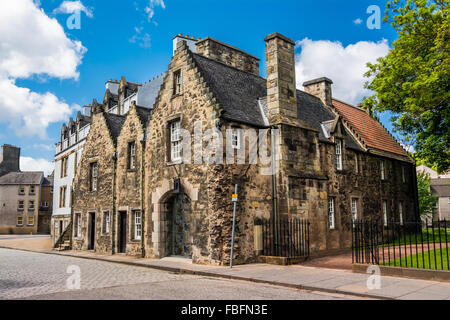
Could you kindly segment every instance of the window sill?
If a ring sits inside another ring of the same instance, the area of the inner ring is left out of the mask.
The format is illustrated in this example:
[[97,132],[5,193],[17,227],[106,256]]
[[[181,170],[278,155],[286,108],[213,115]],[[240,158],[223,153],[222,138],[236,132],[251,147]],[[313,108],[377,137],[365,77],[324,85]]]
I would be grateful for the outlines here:
[[132,243],[137,244],[141,242],[141,239],[133,239],[129,241]]
[[167,166],[171,166],[183,164],[183,160],[182,159],[175,161],[167,162]]
[[128,174],[129,173],[133,173],[137,172],[137,169],[127,169]]
[[23,209],[17,209],[18,212],[23,212],[25,210]]
[[173,94],[171,98],[171,100],[176,98],[179,97],[183,96],[183,93],[176,93],[178,94]]

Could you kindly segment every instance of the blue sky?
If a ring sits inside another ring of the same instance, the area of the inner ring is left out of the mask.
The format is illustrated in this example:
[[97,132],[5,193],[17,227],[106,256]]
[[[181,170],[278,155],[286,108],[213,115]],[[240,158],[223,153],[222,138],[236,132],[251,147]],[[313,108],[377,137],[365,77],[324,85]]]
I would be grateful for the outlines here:
[[[37,67],[25,75],[10,75],[14,72],[9,70],[9,79],[14,78],[14,87],[26,88],[40,96],[50,93],[58,100],[55,109],[62,103],[67,109],[63,116],[54,117],[54,121],[42,124],[34,131],[28,132],[20,118],[22,114],[16,113],[14,121],[8,121],[9,114],[2,109],[2,95],[8,95],[10,90],[0,91],[0,110],[4,115],[0,117],[0,144],[8,143],[22,147],[22,156],[51,162],[54,155],[54,144],[58,139],[63,118],[71,113],[75,115],[78,107],[91,103],[93,98],[102,101],[105,81],[111,78],[119,80],[122,75],[131,81],[144,82],[158,75],[166,70],[172,54],[172,38],[179,33],[200,37],[210,36],[240,48],[259,57],[261,61],[261,75],[265,76],[265,45],[263,39],[268,33],[279,32],[297,41],[298,81],[315,76],[329,76],[334,82],[335,96],[356,104],[364,93],[360,77],[361,72],[355,66],[356,61],[365,61],[385,52],[396,37],[394,30],[387,24],[382,24],[380,29],[370,29],[365,25],[369,15],[365,12],[370,5],[378,5],[383,15],[386,0],[350,0],[346,1],[330,0],[315,1],[311,0],[294,1],[244,0],[208,1],[154,0],[120,1],[114,0],[81,0],[86,9],[81,15],[81,28],[69,30],[66,22],[71,14],[62,12],[62,0],[42,0],[37,4],[49,19],[56,19],[67,37],[73,44],[79,41],[84,49],[78,51],[79,62],[72,62],[71,69],[63,74],[65,59],[57,59],[48,69]],[[20,38],[24,32],[34,33],[25,26],[18,34]],[[347,95],[349,85],[356,88],[353,95]],[[45,101],[36,105],[34,111],[44,108]],[[390,128],[388,117],[383,116],[383,124]],[[0,23],[0,41],[6,37],[2,28]],[[32,56],[34,48],[30,47],[26,52]],[[329,52],[324,57],[316,52]],[[327,73],[336,74],[337,80]],[[31,0],[19,0],[24,3]],[[32,120],[28,125],[34,125]]]

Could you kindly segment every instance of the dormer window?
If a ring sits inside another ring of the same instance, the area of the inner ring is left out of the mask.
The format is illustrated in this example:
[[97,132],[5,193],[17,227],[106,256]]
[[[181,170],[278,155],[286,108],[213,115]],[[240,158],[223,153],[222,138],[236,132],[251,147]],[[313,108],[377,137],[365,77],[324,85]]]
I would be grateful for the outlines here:
[[342,154],[342,140],[336,140],[336,145],[335,149],[336,155],[336,168],[337,170],[341,170],[343,169]]
[[175,71],[173,75],[174,85],[174,95],[178,95],[181,94],[182,90],[182,79],[181,70],[177,70],[179,71]]

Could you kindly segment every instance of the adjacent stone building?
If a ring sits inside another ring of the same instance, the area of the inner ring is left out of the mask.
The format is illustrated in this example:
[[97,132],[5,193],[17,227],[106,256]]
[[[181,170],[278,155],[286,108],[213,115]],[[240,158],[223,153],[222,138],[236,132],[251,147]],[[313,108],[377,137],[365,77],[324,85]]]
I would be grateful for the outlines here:
[[255,224],[258,220],[276,217],[296,217],[310,221],[310,246],[312,255],[351,247],[351,232],[353,219],[418,220],[418,211],[414,161],[379,122],[361,109],[333,98],[331,80],[325,77],[305,82],[303,91],[296,89],[294,49],[295,43],[277,32],[266,37],[267,79],[261,77],[258,58],[239,49],[211,38],[197,39],[176,36],[174,54],[167,71],[158,80],[159,88],[142,107],[134,96],[142,86],[122,79],[117,87],[117,97],[107,88],[103,104],[93,101],[91,126],[73,185],[73,249],[161,258],[170,255],[189,257],[196,263],[225,264],[230,260],[233,205],[231,200],[235,185],[239,188],[235,251],[234,261],[241,263],[256,262]]
[[52,200],[52,177],[45,177],[43,172],[22,172],[19,170],[20,148],[9,145],[3,145],[0,164],[4,174],[0,178],[0,234],[50,234],[50,219],[52,212],[51,204]]

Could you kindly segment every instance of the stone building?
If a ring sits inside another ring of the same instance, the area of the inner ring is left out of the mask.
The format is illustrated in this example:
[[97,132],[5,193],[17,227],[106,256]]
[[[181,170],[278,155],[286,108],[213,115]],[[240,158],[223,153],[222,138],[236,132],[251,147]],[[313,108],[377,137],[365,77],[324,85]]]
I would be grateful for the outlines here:
[[52,194],[52,177],[45,177],[43,172],[23,172],[19,170],[20,148],[8,145],[3,145],[0,164],[3,174],[0,178],[0,234],[35,234],[37,233],[46,234],[50,233],[50,225]]
[[[114,254],[121,252],[131,255],[160,258],[172,255],[190,257],[195,263],[224,264],[230,260],[233,205],[231,199],[236,183],[239,188],[235,252],[234,260],[239,263],[256,262],[257,255],[254,229],[256,220],[276,217],[295,217],[308,219],[310,223],[310,244],[312,255],[351,247],[352,219],[416,220],[418,216],[417,193],[414,161],[379,122],[362,109],[332,98],[332,80],[324,77],[304,83],[304,92],[296,88],[294,52],[295,42],[277,33],[266,36],[267,78],[261,78],[258,58],[239,49],[211,38],[197,39],[176,37],[174,54],[167,70],[160,79],[160,87],[143,108],[136,99],[125,109],[125,102],[131,91],[139,91],[139,86],[122,79],[117,88],[117,99],[107,89],[102,105],[94,101],[92,107],[91,130],[87,139],[73,185],[73,248]],[[111,107],[116,107],[117,112],[111,113]]]

